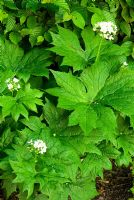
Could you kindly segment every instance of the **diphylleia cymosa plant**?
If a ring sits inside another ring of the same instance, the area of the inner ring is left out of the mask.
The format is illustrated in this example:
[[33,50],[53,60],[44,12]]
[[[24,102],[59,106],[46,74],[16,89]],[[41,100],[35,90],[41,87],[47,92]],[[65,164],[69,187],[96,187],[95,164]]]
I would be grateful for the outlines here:
[[2,187],[4,191],[6,200],[14,191],[20,200],[92,200],[98,193],[96,189],[96,177],[101,177],[103,180],[103,171],[112,169],[112,160],[119,166],[132,164],[134,155],[134,62],[133,37],[131,37],[131,30],[134,19],[132,14],[133,6],[132,1],[125,1],[122,3],[118,0],[114,1],[62,0],[33,0],[10,1],[0,0],[0,7],[0,124],[0,176],[2,180]]

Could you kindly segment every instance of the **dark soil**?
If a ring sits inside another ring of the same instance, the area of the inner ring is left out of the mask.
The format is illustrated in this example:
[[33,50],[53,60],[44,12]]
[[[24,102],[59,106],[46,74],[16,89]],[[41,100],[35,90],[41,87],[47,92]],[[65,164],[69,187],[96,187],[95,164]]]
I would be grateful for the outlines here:
[[[132,186],[133,179],[130,168],[117,168],[114,166],[112,171],[105,171],[104,174],[104,180],[97,178],[96,183],[98,192],[101,194],[93,200],[128,200],[128,199],[133,197],[132,192],[131,194],[130,189]],[[18,198],[16,196],[16,194],[12,194],[8,200],[18,200]],[[1,189],[0,191],[0,200],[5,200],[4,197],[3,191]]]
[[133,179],[130,168],[117,168],[114,166],[112,171],[105,171],[104,174],[104,180],[98,179],[96,180],[97,184],[97,188],[100,195],[96,198],[93,200],[128,200],[128,199],[133,197],[132,193],[131,193],[130,189],[133,185]]

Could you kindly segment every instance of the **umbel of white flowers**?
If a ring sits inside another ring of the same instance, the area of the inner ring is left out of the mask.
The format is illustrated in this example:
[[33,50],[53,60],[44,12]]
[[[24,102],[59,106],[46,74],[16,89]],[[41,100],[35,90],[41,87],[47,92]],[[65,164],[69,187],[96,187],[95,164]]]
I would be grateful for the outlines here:
[[114,38],[117,33],[117,26],[112,22],[107,22],[101,21],[103,22],[99,22],[94,25],[93,30],[99,33],[101,37],[102,37],[108,40],[114,40]]
[[12,91],[17,90],[17,92],[20,88],[19,79],[18,79],[14,77],[15,78],[10,79],[12,78],[7,79],[6,82],[8,90]]
[[42,154],[46,153],[47,148],[46,143],[39,139],[34,141],[32,140],[31,140],[27,142],[31,147],[31,152],[34,148],[37,152],[37,153]]

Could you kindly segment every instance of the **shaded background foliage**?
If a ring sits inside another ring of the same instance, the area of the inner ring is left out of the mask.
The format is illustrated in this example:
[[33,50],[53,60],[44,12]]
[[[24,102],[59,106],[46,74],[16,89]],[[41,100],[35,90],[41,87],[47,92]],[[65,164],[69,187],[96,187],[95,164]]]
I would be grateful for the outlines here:
[[[89,200],[96,196],[95,180],[98,176],[103,178],[103,169],[111,170],[112,167],[111,160],[115,160],[116,165],[121,166],[133,165],[134,147],[134,78],[133,63],[134,51],[133,40],[134,4],[133,0],[98,0],[94,1],[90,0],[20,0],[1,0],[0,5],[0,117],[1,126],[0,146],[1,156],[0,170],[6,197],[7,199],[13,191],[19,191],[18,197],[21,200],[25,199],[34,200],[48,199],[53,200],[66,200],[69,196],[73,200]],[[113,42],[102,39],[99,35],[94,33],[92,29],[95,24],[101,21],[112,21],[118,26],[118,32]],[[43,156],[36,155],[29,151],[27,147],[27,141],[40,138],[48,144],[48,152]],[[16,77],[21,80],[21,90],[11,93],[7,88],[6,79]],[[127,67],[122,63],[127,62]]]

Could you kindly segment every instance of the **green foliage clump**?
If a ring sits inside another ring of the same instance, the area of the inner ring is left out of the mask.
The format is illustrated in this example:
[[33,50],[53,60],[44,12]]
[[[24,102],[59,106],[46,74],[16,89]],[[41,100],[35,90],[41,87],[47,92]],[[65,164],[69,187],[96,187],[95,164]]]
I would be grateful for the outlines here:
[[[17,192],[19,200],[82,200],[92,200],[98,193],[96,189],[96,177],[103,177],[103,170],[112,170],[112,160],[119,166],[126,165],[124,166],[133,165],[134,149],[134,64],[133,26],[134,16],[133,12],[134,6],[133,1],[117,0],[98,0],[94,1],[90,0],[8,0],[9,1],[1,0],[0,5],[0,124],[0,170],[2,185],[6,199],[14,192]],[[104,22],[106,26],[101,26]],[[115,26],[115,30],[111,29]]]

